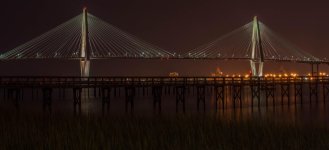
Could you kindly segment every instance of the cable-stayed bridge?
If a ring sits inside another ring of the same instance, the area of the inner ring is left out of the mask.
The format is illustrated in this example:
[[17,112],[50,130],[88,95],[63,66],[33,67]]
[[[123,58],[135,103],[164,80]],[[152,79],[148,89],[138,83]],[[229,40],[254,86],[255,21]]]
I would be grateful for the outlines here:
[[[64,99],[68,89],[72,90],[70,97],[73,98],[74,111],[81,109],[82,97],[87,98],[93,93],[94,98],[101,98],[103,111],[109,109],[111,100],[118,94],[120,97],[120,91],[124,91],[125,101],[125,111],[134,109],[134,100],[137,93],[152,93],[153,99],[153,108],[161,111],[161,106],[163,95],[176,95],[176,112],[181,105],[185,113],[186,97],[190,92],[197,95],[197,111],[203,103],[203,110],[206,111],[206,96],[210,90],[214,95],[216,112],[221,104],[222,108],[230,107],[225,99],[230,99],[234,109],[239,103],[239,107],[248,106],[254,107],[256,101],[259,108],[262,104],[267,107],[269,103],[274,106],[279,104],[283,105],[292,103],[291,97],[294,96],[294,104],[303,104],[303,96],[307,91],[311,103],[313,99],[318,103],[320,92],[325,102],[329,97],[329,76],[303,76],[263,77],[264,63],[268,61],[304,63],[311,64],[313,73],[317,73],[319,64],[329,64],[327,60],[318,58],[298,48],[275,33],[255,17],[253,21],[223,36],[184,54],[180,54],[167,51],[141,40],[136,37],[125,32],[88,13],[85,7],[83,13],[40,36],[10,51],[0,54],[0,61],[6,61],[28,59],[71,59],[80,61],[81,77],[59,77],[55,76],[47,77],[0,77],[0,90],[5,98],[13,102],[18,109],[19,103],[24,97],[24,90],[31,90],[32,100],[37,90],[36,97],[38,97],[38,91],[42,91],[43,107],[51,111],[54,90]],[[249,61],[253,76],[243,77],[119,77],[90,77],[90,62],[95,59],[116,59],[114,58],[127,59],[203,59],[226,60],[244,60]],[[250,96],[250,101],[244,101],[246,96]],[[281,96],[275,96],[279,91]]]
[[298,48],[282,38],[261,22],[255,17],[253,21],[213,41],[197,48],[184,54],[178,54],[164,50],[158,47],[143,41],[134,36],[127,33],[87,12],[86,7],[81,14],[38,37],[18,47],[4,53],[0,55],[0,59],[3,61],[26,59],[76,59],[80,61],[81,73],[81,77],[88,77],[90,73],[90,61],[94,59],[111,59],[115,58],[136,59],[205,59],[228,60],[245,60],[250,61],[251,70],[253,76],[263,76],[263,72],[264,62],[269,61],[307,63],[312,64],[312,73],[315,72],[313,67],[315,64],[318,71],[318,65],[322,63],[327,63],[327,61],[316,57]]

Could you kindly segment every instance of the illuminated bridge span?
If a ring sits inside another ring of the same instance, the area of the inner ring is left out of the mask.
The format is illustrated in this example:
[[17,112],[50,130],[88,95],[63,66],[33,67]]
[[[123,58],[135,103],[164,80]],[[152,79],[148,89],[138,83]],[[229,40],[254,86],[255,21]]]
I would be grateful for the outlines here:
[[312,73],[317,72],[313,70],[314,64],[318,70],[318,64],[327,63],[329,62],[318,58],[298,48],[292,44],[286,41],[262,23],[255,17],[253,21],[207,44],[206,44],[184,54],[172,53],[145,42],[123,31],[88,13],[86,7],[82,14],[62,24],[48,32],[14,49],[0,55],[0,59],[4,61],[24,59],[75,59],[80,60],[81,74],[82,77],[89,77],[90,67],[90,60],[97,59],[111,59],[115,58],[128,59],[198,59],[235,60],[246,60],[250,61],[251,68],[253,76],[263,76],[263,72],[264,62],[269,61],[308,63],[312,65]]

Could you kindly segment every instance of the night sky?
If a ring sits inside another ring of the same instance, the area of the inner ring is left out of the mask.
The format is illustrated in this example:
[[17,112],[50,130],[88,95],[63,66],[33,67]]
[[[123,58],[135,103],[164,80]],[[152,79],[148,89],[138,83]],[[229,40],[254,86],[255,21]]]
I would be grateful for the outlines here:
[[[0,47],[1,52],[14,48],[49,30],[58,25],[81,13],[83,5],[87,5],[90,13],[125,31],[138,37],[143,40],[172,52],[183,53],[217,38],[251,21],[254,15],[259,16],[260,20],[274,31],[299,47],[312,54],[321,58],[328,57],[329,37],[329,1],[277,0],[273,1],[263,0],[218,0],[214,1],[198,0],[168,0],[164,1],[148,0],[91,0],[87,1],[75,0],[58,0],[54,1],[38,0],[10,0],[12,1],[1,2]],[[248,72],[249,68],[248,62],[196,61],[165,61],[117,60],[101,61],[93,62],[93,75],[134,75],[166,75],[173,70],[185,75],[208,75],[217,67],[221,67],[223,71],[229,73]],[[42,61],[12,62],[0,65],[5,71],[1,74],[34,74],[79,75],[79,70],[78,62],[70,61],[58,61],[54,62]],[[307,72],[307,65],[281,64],[267,64],[265,71],[290,71]],[[326,66],[321,68],[328,69]]]

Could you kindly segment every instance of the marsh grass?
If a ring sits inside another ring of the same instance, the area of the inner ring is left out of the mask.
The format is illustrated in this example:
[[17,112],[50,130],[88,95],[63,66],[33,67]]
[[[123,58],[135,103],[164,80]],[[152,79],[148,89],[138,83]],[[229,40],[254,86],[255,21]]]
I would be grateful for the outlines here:
[[250,119],[242,121],[226,120],[210,115],[188,115],[166,116],[155,116],[151,117],[133,116],[128,115],[124,116],[77,116],[61,115],[47,116],[20,114],[3,114],[0,115],[0,150],[13,149],[65,149],[69,150],[76,149],[82,150],[84,149],[89,150],[93,149],[98,150],[102,149],[125,150],[129,149],[136,150],[186,149],[196,150],[205,149],[223,150],[230,149],[296,149],[300,150],[305,149],[329,149],[329,127],[322,124],[318,124],[286,123],[267,118],[259,119]]

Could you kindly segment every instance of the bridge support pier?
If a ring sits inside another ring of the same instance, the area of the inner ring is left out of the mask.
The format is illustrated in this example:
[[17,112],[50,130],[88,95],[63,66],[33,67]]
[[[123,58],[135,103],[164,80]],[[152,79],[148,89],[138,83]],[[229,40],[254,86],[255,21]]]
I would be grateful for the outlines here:
[[73,88],[73,96],[74,102],[73,100],[74,110],[75,115],[77,112],[77,108],[78,106],[78,111],[79,115],[81,111],[81,107],[82,93],[82,88]]
[[258,103],[258,108],[260,108],[260,97],[261,93],[260,86],[260,78],[258,77],[255,79],[251,78],[250,85],[251,83],[250,87],[251,85],[251,106],[253,110],[254,104],[254,99],[257,99]]
[[309,93],[310,91],[309,95],[310,101],[310,105],[312,102],[312,98],[314,97],[317,103],[318,101],[318,80],[316,79],[315,83],[314,81],[310,81],[309,86]]
[[118,91],[117,89],[118,93],[119,98],[121,95],[121,88],[122,87],[118,86]]
[[142,86],[143,94],[143,96],[148,95],[148,89],[144,86]]
[[288,83],[282,83],[281,86],[281,104],[283,107],[284,103],[284,99],[287,98],[288,102],[288,108],[290,104],[290,84]]
[[51,112],[52,98],[52,90],[53,92],[52,88],[44,88],[42,89],[43,93],[43,111],[45,112],[47,109],[48,107],[48,111]]
[[8,88],[7,91],[8,100],[13,102],[15,107],[17,108],[15,109],[19,109],[19,103],[22,99],[22,89],[18,88]]
[[225,99],[225,86],[223,85],[215,85],[214,89],[215,91],[214,90],[215,98],[215,107],[216,113],[218,109],[218,105],[219,101],[221,101],[222,107],[223,111],[224,110],[225,104],[224,105]]
[[94,98],[97,98],[97,85],[95,83],[95,86],[93,88],[93,94]]
[[325,104],[326,102],[326,101],[329,96],[329,84],[327,80],[326,81],[322,81],[324,82],[323,85],[323,92],[322,90],[323,94],[323,100]]
[[301,80],[301,83],[297,83],[295,80],[294,87],[294,92],[295,90],[294,94],[295,98],[294,96],[295,100],[295,104],[296,106],[297,102],[298,97],[300,101],[300,104],[303,104],[303,84]]
[[66,87],[62,87],[62,89],[61,87],[59,92],[63,93],[61,95],[61,99],[64,100],[66,99]]
[[7,100],[6,99],[6,89],[7,88],[3,87],[3,101]]
[[269,80],[266,80],[267,82],[265,86],[265,94],[266,102],[265,100],[266,105],[266,109],[268,107],[268,103],[271,98],[272,100],[272,104],[274,108],[275,106],[275,86],[274,82],[270,83],[269,82],[268,84]]
[[168,94],[167,90],[167,86],[164,86],[164,95],[167,95]]
[[103,115],[105,111],[109,111],[110,107],[111,93],[111,88],[109,87],[102,87],[102,109]]
[[161,113],[161,106],[162,92],[162,88],[163,90],[162,86],[158,85],[160,86],[154,86],[152,87],[153,101],[153,109],[155,113],[158,105],[158,113]]
[[178,112],[178,108],[180,103],[182,103],[183,113],[185,113],[185,103],[186,87],[184,86],[177,86],[175,87],[176,101],[176,112]]
[[239,84],[233,84],[232,88],[233,106],[234,110],[236,107],[236,102],[239,102],[240,104],[240,108],[242,108],[242,85],[238,83]]
[[134,86],[129,86],[125,88],[125,97],[126,95],[125,100],[126,100],[125,103],[125,110],[127,114],[128,111],[128,106],[130,102],[130,112],[132,113],[134,109],[134,105],[135,91],[136,90]]
[[309,64],[311,65],[311,76],[319,76],[319,64],[317,63],[313,63]]
[[197,110],[199,113],[200,107],[200,102],[204,103],[203,104],[203,112],[205,112],[205,108],[206,110],[205,105],[206,105],[205,103],[206,91],[206,87],[203,85],[198,85],[197,88]]
[[32,87],[31,90],[31,100],[34,100],[34,87]]

